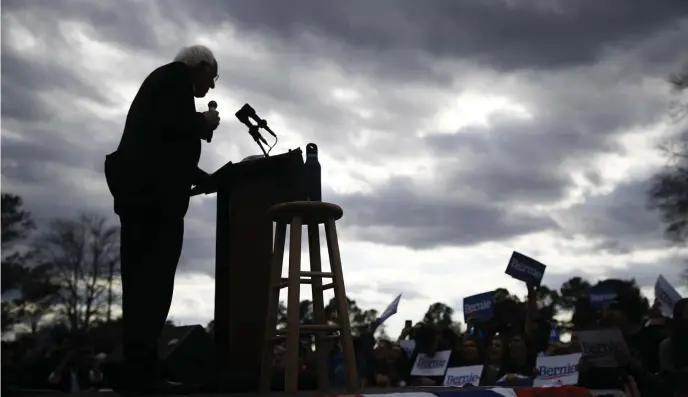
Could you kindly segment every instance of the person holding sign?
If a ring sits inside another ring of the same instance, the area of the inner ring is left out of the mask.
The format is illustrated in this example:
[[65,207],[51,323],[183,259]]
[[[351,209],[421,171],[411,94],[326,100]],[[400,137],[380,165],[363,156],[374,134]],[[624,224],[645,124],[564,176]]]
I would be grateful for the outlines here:
[[445,372],[447,367],[456,366],[453,360],[456,355],[452,354],[452,349],[456,343],[446,338],[441,338],[434,328],[423,323],[420,323],[413,327],[413,336],[416,343],[415,349],[409,360],[411,367],[407,372],[408,376],[406,380],[406,384],[414,386],[437,386],[443,384]]
[[506,349],[505,348],[506,344],[501,336],[498,335],[493,337],[489,346],[481,380],[481,385],[489,386],[495,384],[499,378],[506,353]]
[[536,360],[536,356],[528,344],[529,339],[526,335],[516,333],[509,339],[508,352],[508,358],[501,369],[500,374],[500,378],[504,375],[520,375],[530,377],[534,375]]
[[456,355],[456,359],[452,361],[454,361],[457,366],[465,366],[482,365],[482,356],[480,348],[481,345],[480,342],[477,338],[469,336],[465,336],[461,344],[460,348]]
[[373,368],[373,377],[374,385],[378,387],[395,387],[400,386],[401,382],[405,380],[407,373],[403,371],[407,370],[405,363],[406,356],[402,348],[397,344],[380,341],[378,347],[375,351],[375,358]]
[[660,367],[662,374],[672,385],[675,390],[680,393],[688,393],[688,298],[682,298],[673,306],[673,335],[660,343],[659,350]]
[[601,321],[602,329],[582,331],[577,334],[581,344],[583,356],[579,366],[579,385],[591,388],[605,389],[610,388],[620,388],[622,384],[620,377],[633,375],[641,389],[648,391],[652,388],[649,383],[648,372],[645,366],[643,357],[647,357],[651,354],[657,354],[656,346],[651,343],[646,330],[641,327],[642,317],[644,313],[640,292],[630,288],[616,287],[617,297],[604,309]]

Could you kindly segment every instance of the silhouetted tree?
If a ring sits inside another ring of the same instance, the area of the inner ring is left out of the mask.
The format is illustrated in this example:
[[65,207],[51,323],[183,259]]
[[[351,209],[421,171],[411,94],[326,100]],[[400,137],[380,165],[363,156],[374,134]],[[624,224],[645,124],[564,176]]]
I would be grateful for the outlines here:
[[494,290],[494,295],[495,301],[501,301],[506,299],[509,300],[516,302],[521,302],[521,299],[516,295],[511,294],[507,289],[503,288],[498,288]]
[[[676,242],[685,242],[688,235],[688,131],[682,131],[677,141],[665,146],[664,150],[669,158],[669,164],[654,176],[649,194],[649,204],[651,208],[658,210],[663,221],[666,225],[665,233],[670,240]],[[685,94],[688,86],[688,65],[684,71],[671,77],[669,81],[678,94]],[[679,101],[673,116],[681,126],[688,113],[688,108],[685,101]]]
[[5,249],[5,244],[22,240],[28,236],[30,232],[34,230],[35,226],[29,211],[22,209],[23,201],[19,196],[7,193],[1,195],[2,216],[1,223],[1,238],[2,248]]
[[588,296],[591,285],[580,277],[573,277],[561,285],[559,293],[560,297],[560,304],[563,310],[572,310],[575,306],[577,300]]
[[454,322],[452,317],[454,313],[453,309],[445,304],[440,302],[437,302],[429,306],[429,307],[423,318],[423,322],[429,325],[439,329],[445,328],[449,328]]
[[[359,307],[355,301],[347,297],[349,312],[349,318],[353,334],[356,335],[358,334],[373,321],[378,317],[378,312],[373,309],[365,310]],[[337,323],[339,315],[338,310],[338,304],[335,298],[332,298],[325,307],[325,316],[329,322]]]
[[636,322],[640,322],[642,318],[647,312],[650,306],[648,300],[642,294],[639,287],[634,279],[627,280],[617,279],[606,279],[598,282],[595,286],[603,286],[616,292],[618,299],[624,302],[632,321]]
[[34,251],[24,244],[35,227],[30,213],[22,208],[23,204],[21,197],[11,194],[3,193],[2,201],[2,292],[13,296],[3,300],[2,309],[2,330],[5,331],[24,321],[32,333],[37,331],[40,319],[51,310],[54,302],[53,298],[59,287],[53,283],[50,277],[50,265],[31,266],[31,261],[34,256]]
[[22,268],[21,283],[19,287],[20,297],[12,303],[19,318],[19,322],[25,324],[33,334],[37,331],[41,321],[46,315],[52,313],[56,302],[58,293],[61,289],[60,285],[54,282],[52,278],[52,266],[48,263],[35,266]]
[[540,320],[547,321],[552,321],[557,314],[561,303],[561,297],[557,290],[542,285],[535,289],[535,299]]
[[59,219],[52,222],[49,228],[39,239],[40,258],[53,267],[52,275],[62,288],[58,295],[60,312],[64,315],[73,330],[87,330],[94,320],[107,316],[110,285],[106,282],[111,268],[119,262],[119,227],[109,225],[102,216],[91,214],[83,214],[76,220]]

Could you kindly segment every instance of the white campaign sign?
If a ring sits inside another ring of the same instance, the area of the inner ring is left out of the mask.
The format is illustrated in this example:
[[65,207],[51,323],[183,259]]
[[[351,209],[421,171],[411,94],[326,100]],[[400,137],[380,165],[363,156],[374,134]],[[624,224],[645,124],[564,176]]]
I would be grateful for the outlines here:
[[440,376],[444,376],[452,350],[442,351],[436,352],[434,356],[430,357],[424,354],[418,354],[411,372],[411,376],[431,377]]
[[655,294],[655,298],[660,302],[662,314],[667,317],[673,317],[673,309],[677,301],[681,299],[680,295],[666,279],[660,274],[655,284],[654,290]]
[[592,363],[599,367],[616,367],[617,363],[614,354],[615,350],[620,350],[628,353],[628,348],[620,331],[616,329],[608,329],[581,331],[578,332],[579,343],[581,347],[582,355]]
[[410,357],[413,353],[415,349],[416,344],[415,340],[400,340],[399,343],[400,347],[405,351],[408,357]]
[[578,363],[582,355],[581,353],[556,356],[542,356],[537,358],[536,364],[539,374],[534,380],[533,387],[541,387],[551,385],[573,385],[577,384],[579,375],[578,368]]
[[473,366],[454,367],[447,369],[444,381],[444,386],[451,387],[461,387],[467,384],[471,384],[475,386],[479,385],[484,365],[475,365]]

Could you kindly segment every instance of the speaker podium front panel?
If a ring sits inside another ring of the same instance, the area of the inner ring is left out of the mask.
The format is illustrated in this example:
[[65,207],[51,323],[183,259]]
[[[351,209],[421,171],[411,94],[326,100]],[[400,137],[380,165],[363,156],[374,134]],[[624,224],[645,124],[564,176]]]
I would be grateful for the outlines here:
[[277,203],[303,200],[302,175],[304,166],[301,149],[297,149],[281,155],[227,165],[213,175],[217,189],[217,201],[215,323],[215,341],[218,367],[232,373],[259,374],[268,301],[269,275],[272,244],[273,224],[267,216],[267,210]]

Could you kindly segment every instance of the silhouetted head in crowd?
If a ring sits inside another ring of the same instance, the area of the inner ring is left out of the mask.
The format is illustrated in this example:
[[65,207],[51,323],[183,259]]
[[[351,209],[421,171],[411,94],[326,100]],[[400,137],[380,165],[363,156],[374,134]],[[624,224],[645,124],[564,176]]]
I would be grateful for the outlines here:
[[436,329],[424,323],[420,323],[413,327],[413,337],[416,343],[415,351],[432,357],[439,349],[439,340]]
[[530,352],[529,353],[528,339],[524,334],[518,333],[511,336],[509,340],[508,349],[508,353],[510,361],[519,362],[525,362],[528,360]]
[[498,366],[502,364],[506,352],[505,347],[506,347],[503,338],[498,335],[493,337],[488,348],[487,355],[487,364],[496,365]]
[[452,329],[448,328],[442,328],[439,333],[439,337],[438,346],[439,350],[451,350],[455,348],[460,342],[461,338]]
[[671,341],[672,360],[673,364],[676,369],[684,368],[688,367],[688,344],[688,298],[682,298],[674,305],[673,312],[673,325]]
[[572,323],[576,329],[587,329],[592,327],[596,325],[598,318],[596,311],[591,307],[590,301],[588,297],[581,297],[576,300],[574,304],[574,312],[572,318]]
[[571,353],[577,353],[581,352],[581,348],[579,342],[578,334],[578,330],[572,330],[570,341],[568,347],[568,351]]
[[375,358],[380,359],[388,363],[395,362],[403,358],[403,351],[399,345],[389,341],[381,340],[375,350]]
[[461,346],[460,352],[462,359],[465,365],[469,365],[473,363],[478,364],[481,360],[480,348],[480,344],[478,340],[472,336],[468,336],[463,339]]
[[673,325],[675,333],[681,334],[685,336],[688,335],[688,298],[683,298],[678,301],[674,306],[673,311]]
[[643,306],[642,297],[635,291],[625,291],[625,293],[618,293],[617,297],[603,310],[603,325],[608,326],[618,327],[623,330],[627,329],[634,326],[640,325],[647,308]]
[[274,347],[273,364],[276,367],[284,367],[284,362],[286,355],[286,348],[282,345],[277,345]]

